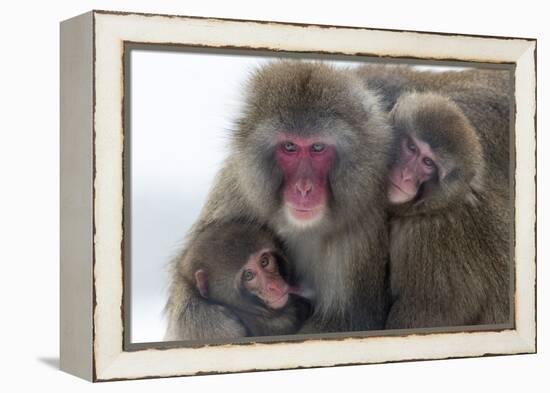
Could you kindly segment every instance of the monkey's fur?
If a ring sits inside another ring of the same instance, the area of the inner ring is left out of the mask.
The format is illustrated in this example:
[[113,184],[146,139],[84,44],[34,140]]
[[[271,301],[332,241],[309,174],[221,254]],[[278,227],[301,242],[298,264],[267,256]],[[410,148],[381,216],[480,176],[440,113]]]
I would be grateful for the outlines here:
[[[302,332],[322,332],[379,329],[384,327],[389,299],[386,280],[388,243],[385,210],[386,201],[385,190],[392,139],[385,112],[381,110],[377,96],[364,89],[359,79],[351,73],[322,64],[279,60],[257,70],[248,83],[244,109],[236,124],[232,137],[231,152],[219,174],[199,219],[187,239],[187,246],[176,259],[176,263],[188,257],[188,248],[208,225],[236,220],[267,225],[284,242],[290,259],[296,267],[296,276],[300,285],[312,293],[313,314]],[[329,174],[329,192],[328,209],[322,220],[314,226],[292,226],[282,213],[280,189],[284,178],[273,157],[276,139],[283,132],[303,137],[318,135],[334,138],[337,156]],[[184,329],[208,338],[242,335],[242,328],[221,309],[206,307],[187,285],[172,277],[167,309],[171,333],[180,331],[185,323],[190,325]],[[192,305],[184,309],[181,304]]]
[[487,176],[492,177],[499,186],[503,196],[507,196],[509,192],[510,160],[510,116],[513,81],[511,72],[507,70],[483,69],[470,69],[462,71],[429,72],[416,70],[408,66],[366,65],[357,68],[354,72],[362,79],[366,89],[377,91],[382,99],[384,109],[390,111],[399,97],[405,92],[436,92],[452,99],[474,126],[480,139],[483,158],[486,164]]
[[[205,228],[188,248],[185,256],[172,266],[173,286],[186,288],[190,295],[182,302],[169,305],[168,309],[174,314],[174,318],[182,318],[176,323],[171,317],[167,340],[196,340],[212,338],[229,338],[227,332],[231,337],[252,336],[271,336],[295,333],[309,314],[309,307],[306,301],[294,295],[290,295],[288,302],[282,309],[272,309],[266,306],[258,299],[242,290],[235,281],[236,275],[251,255],[263,249],[267,249],[275,255],[280,274],[288,283],[292,267],[287,261],[283,250],[274,236],[267,230],[259,226],[234,222],[221,225],[214,224]],[[195,274],[199,269],[208,276],[209,293],[207,298],[203,298],[196,287]],[[232,332],[225,323],[219,326],[211,325],[219,321],[209,319],[210,314],[202,315],[208,308],[219,311],[228,317],[231,327],[236,329]],[[216,337],[205,337],[204,330],[198,328],[199,325],[209,326],[206,330],[215,329],[220,334]]]
[[446,97],[432,93],[406,93],[398,98],[389,118],[399,139],[406,135],[411,135],[429,144],[438,159],[446,163],[449,171],[445,178],[423,183],[420,198],[391,208],[390,229],[390,272],[393,303],[386,324],[386,328],[412,328],[483,324],[502,324],[510,322],[510,211],[507,198],[502,195],[500,184],[494,184],[496,176],[486,176],[487,167],[482,147],[483,141],[457,104]]

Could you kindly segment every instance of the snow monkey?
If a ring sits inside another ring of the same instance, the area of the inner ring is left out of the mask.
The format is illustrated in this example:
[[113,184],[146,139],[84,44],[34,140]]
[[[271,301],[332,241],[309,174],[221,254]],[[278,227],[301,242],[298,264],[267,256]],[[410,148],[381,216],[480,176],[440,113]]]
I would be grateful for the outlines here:
[[[284,243],[288,257],[295,269],[295,278],[301,293],[307,293],[312,306],[312,314],[300,331],[311,333],[384,329],[389,299],[387,287],[388,236],[386,214],[386,188],[393,137],[387,119],[387,113],[382,109],[377,95],[364,88],[358,76],[344,69],[338,69],[327,64],[286,60],[272,62],[256,70],[246,85],[244,106],[233,128],[230,152],[215,182],[200,216],[187,238],[187,245],[173,263],[179,263],[186,258],[197,237],[211,224],[221,224],[235,220],[256,223],[269,228]],[[203,302],[193,285],[183,282],[173,274],[167,308],[169,322],[168,337],[179,340],[183,334],[203,337],[240,336],[243,328],[223,310]],[[199,320],[195,325],[183,326],[191,320]],[[180,304],[194,304],[183,309]]]
[[386,324],[386,328],[413,328],[484,324],[502,324],[510,322],[510,212],[506,199],[493,183],[492,177],[486,175],[487,167],[481,141],[476,130],[460,108],[450,99],[440,94],[430,93],[404,93],[398,98],[390,116],[397,138],[397,146],[392,168],[388,177],[388,199],[390,203],[390,282],[393,303]]
[[[170,338],[193,340],[213,338],[228,338],[250,336],[271,336],[295,333],[309,315],[309,307],[307,301],[297,295],[297,288],[290,283],[291,269],[284,252],[276,238],[267,230],[257,225],[241,223],[212,224],[198,235],[188,249],[185,256],[175,265],[173,275],[194,292],[194,296],[183,302],[172,306],[174,311],[184,319],[179,323],[168,328],[177,330],[169,334]],[[216,326],[217,320],[211,320],[209,312],[201,313],[201,304],[204,310],[217,309],[225,314],[231,322],[229,331],[224,324]],[[219,337],[205,337],[197,326],[214,324],[211,328],[218,329]],[[182,312],[190,309],[194,311],[190,313]]]

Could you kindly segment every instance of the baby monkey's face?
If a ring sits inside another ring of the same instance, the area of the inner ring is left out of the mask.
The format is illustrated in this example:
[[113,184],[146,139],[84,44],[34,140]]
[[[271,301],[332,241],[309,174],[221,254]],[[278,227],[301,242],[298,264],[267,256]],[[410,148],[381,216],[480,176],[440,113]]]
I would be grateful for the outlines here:
[[251,255],[244,265],[239,271],[236,278],[242,287],[252,295],[258,297],[269,309],[280,309],[286,306],[289,299],[289,294],[294,291],[283,278],[280,273],[280,267],[276,256],[272,250],[267,249],[263,249]]
[[391,204],[400,204],[405,203],[417,198],[421,185],[427,181],[438,178],[442,170],[436,155],[431,148],[429,144],[411,135],[402,137],[400,141],[398,161],[392,167],[389,178],[388,198]]

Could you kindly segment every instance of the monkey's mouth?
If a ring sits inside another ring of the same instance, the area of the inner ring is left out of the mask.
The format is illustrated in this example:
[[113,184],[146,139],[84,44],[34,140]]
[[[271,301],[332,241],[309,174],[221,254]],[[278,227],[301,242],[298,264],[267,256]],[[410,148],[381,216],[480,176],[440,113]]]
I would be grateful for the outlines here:
[[[412,194],[404,190],[398,185],[390,179],[389,182],[388,197],[391,203],[403,203],[412,199],[415,197],[415,194]],[[397,192],[401,194],[401,196],[396,198],[395,193],[396,192]]]
[[269,302],[268,306],[273,309],[280,309],[284,307],[287,303],[288,302],[289,294],[288,292],[284,292],[280,297],[276,299]]
[[293,205],[287,205],[289,211],[292,217],[296,219],[302,221],[308,221],[313,220],[320,216],[323,210],[323,206],[321,205],[316,207],[310,208],[291,206]]
[[400,191],[409,196],[413,196],[407,192],[400,187],[400,186],[395,183],[390,179],[389,181],[391,186],[395,187],[396,188]]

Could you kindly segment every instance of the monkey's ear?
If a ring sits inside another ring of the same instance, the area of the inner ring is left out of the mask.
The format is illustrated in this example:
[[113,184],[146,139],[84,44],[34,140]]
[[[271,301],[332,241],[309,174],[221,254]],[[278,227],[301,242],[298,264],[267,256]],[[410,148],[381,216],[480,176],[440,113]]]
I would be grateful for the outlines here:
[[196,287],[203,298],[208,298],[208,284],[207,275],[205,271],[201,269],[200,269],[195,272]]

